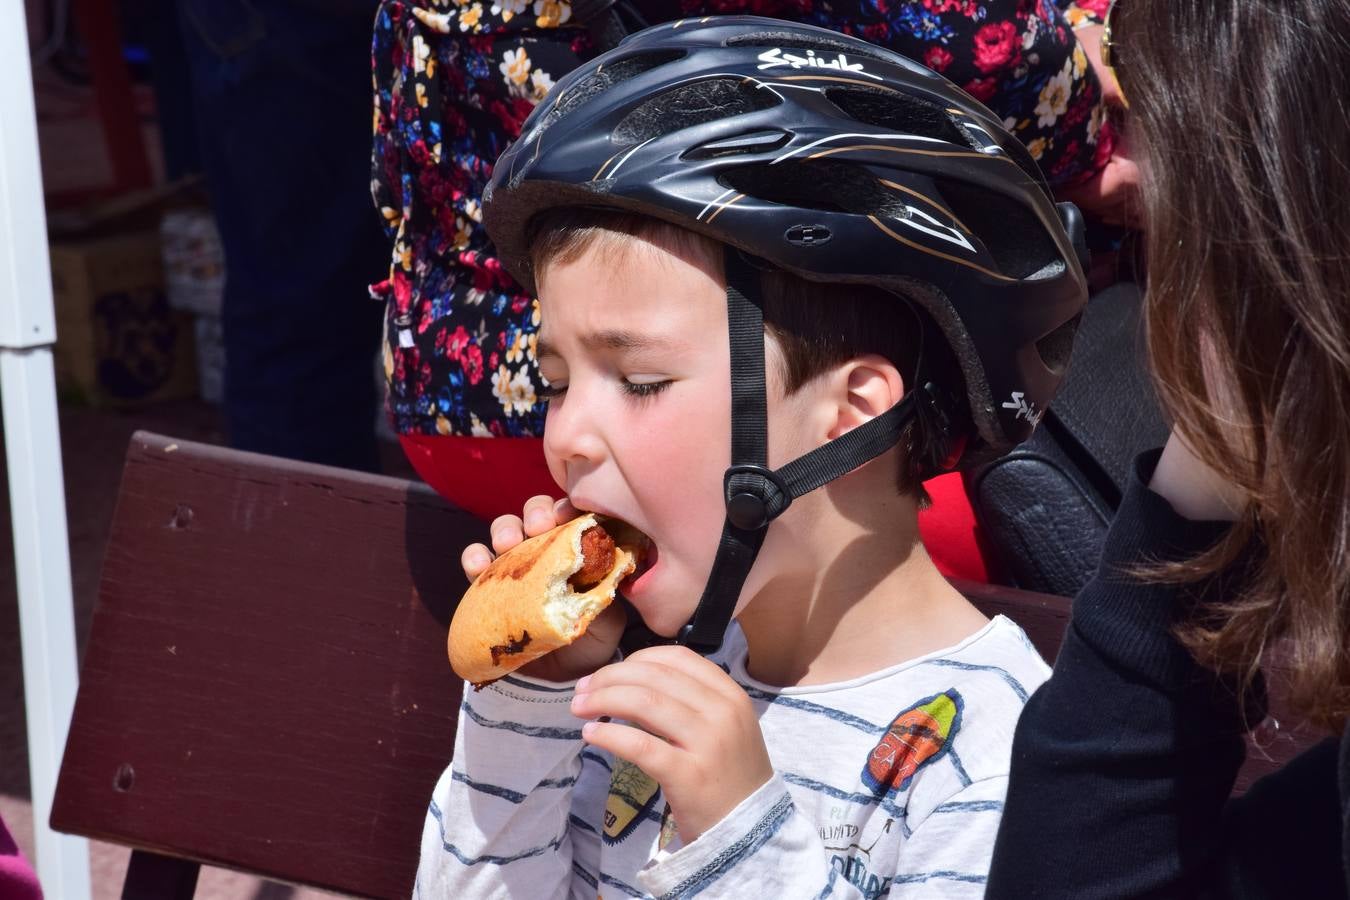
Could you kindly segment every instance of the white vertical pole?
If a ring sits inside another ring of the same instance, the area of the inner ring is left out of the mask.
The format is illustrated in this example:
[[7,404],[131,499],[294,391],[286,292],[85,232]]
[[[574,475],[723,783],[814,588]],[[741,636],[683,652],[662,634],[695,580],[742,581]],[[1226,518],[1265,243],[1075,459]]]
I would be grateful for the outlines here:
[[17,576],[37,867],[45,895],[56,900],[88,900],[90,893],[88,842],[51,831],[49,822],[53,796],[76,694],[77,666],[70,567],[52,352],[56,337],[33,94],[24,4],[0,1],[0,382]]

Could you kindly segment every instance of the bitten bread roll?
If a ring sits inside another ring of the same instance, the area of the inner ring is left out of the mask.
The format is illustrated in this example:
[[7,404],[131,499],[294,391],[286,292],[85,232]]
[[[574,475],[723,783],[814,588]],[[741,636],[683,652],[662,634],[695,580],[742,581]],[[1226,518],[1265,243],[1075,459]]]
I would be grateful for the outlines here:
[[454,613],[449,632],[448,654],[455,673],[479,688],[526,664],[576,640],[614,599],[619,583],[636,569],[644,543],[643,537],[623,523],[586,514],[523,542],[495,559],[467,590]]

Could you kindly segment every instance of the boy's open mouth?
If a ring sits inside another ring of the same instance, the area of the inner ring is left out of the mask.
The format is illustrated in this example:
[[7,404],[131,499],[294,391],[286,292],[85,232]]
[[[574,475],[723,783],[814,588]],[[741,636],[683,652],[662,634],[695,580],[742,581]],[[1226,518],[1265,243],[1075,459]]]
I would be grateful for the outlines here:
[[659,555],[654,541],[642,531],[625,521],[608,513],[577,507],[584,512],[592,512],[600,524],[616,544],[629,551],[636,559],[636,569],[618,584],[619,591],[626,594],[655,564]]
[[618,588],[621,593],[627,594],[655,565],[659,555],[656,544],[648,535],[627,522],[606,512],[576,507],[583,512],[591,512],[616,544],[629,551],[636,559],[636,569],[619,583]]
[[654,567],[659,555],[656,543],[648,538],[639,557],[635,571],[623,579],[619,585],[619,590],[626,595],[630,592],[641,578]]

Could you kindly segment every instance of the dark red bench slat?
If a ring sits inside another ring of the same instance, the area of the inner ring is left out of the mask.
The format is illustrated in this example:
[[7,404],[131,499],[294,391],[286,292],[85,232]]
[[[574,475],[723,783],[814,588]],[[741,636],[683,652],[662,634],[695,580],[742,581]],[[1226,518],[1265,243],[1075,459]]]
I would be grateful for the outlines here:
[[59,830],[256,872],[274,878],[370,896],[406,898],[410,892],[426,805],[436,779],[450,758],[460,687],[446,660],[445,635],[452,600],[465,588],[458,560],[464,542],[484,539],[485,524],[448,506],[422,485],[137,434],[128,456],[51,822]]

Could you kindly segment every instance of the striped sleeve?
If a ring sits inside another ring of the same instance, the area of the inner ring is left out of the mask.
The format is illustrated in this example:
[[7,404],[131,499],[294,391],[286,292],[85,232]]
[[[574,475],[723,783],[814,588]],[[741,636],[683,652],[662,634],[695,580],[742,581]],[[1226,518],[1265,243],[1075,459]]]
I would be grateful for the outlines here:
[[975,781],[939,804],[919,823],[910,823],[913,829],[904,844],[888,896],[892,900],[935,897],[977,900],[984,895],[994,842],[1002,815],[1007,786],[1007,776],[998,776]]
[[[816,830],[794,806],[782,777],[776,776],[692,844],[673,853],[660,855],[638,875],[642,887],[661,900],[681,900],[691,897],[732,899],[746,896],[747,885],[754,885],[756,895],[783,900],[850,900],[882,896],[872,884],[865,894],[833,864]],[[991,854],[1006,791],[1006,776],[975,781],[933,809],[914,829],[905,841],[895,877],[878,887],[891,900],[937,897],[974,900],[983,896]]]
[[661,853],[638,874],[640,885],[659,900],[685,900],[696,895],[702,900],[744,898],[750,885],[757,896],[786,900],[862,899],[863,895],[830,864],[820,837],[807,818],[796,809],[783,778],[777,775],[691,844],[671,853]]
[[581,721],[570,714],[571,688],[510,676],[478,692],[466,689],[459,716],[452,762],[439,779],[432,796],[424,826],[414,898],[569,897],[575,882],[581,893],[594,893],[584,875],[595,871],[597,860],[574,859],[573,825],[570,819],[572,794],[582,765]]

